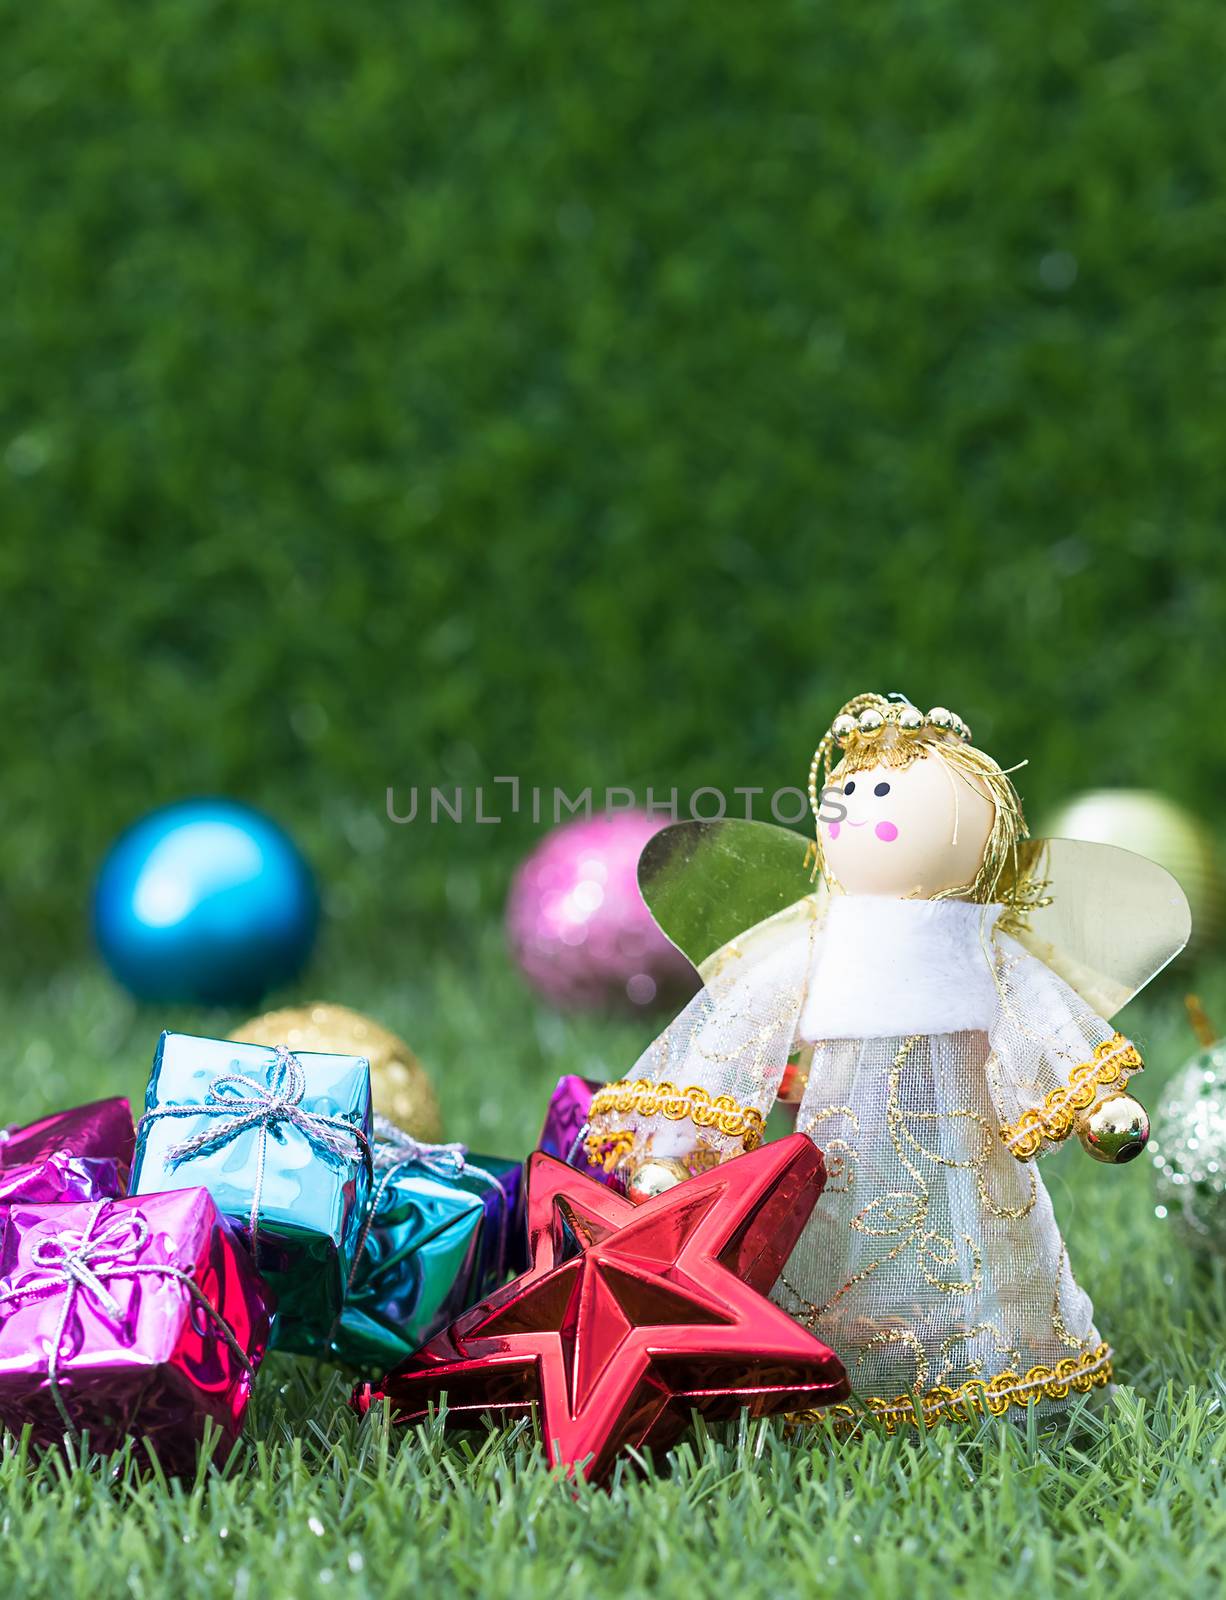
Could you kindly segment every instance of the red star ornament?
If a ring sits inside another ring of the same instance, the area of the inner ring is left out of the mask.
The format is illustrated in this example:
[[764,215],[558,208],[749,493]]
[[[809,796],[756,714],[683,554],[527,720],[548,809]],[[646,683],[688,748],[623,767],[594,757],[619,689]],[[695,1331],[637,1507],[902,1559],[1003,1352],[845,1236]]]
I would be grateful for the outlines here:
[[376,1386],[359,1385],[351,1402],[360,1413],[387,1395],[399,1423],[420,1419],[446,1394],[449,1418],[489,1412],[509,1422],[535,1404],[548,1457],[598,1482],[606,1478],[620,1449],[666,1446],[682,1433],[694,1409],[714,1420],[746,1408],[755,1416],[834,1403],[850,1393],[846,1374],[834,1353],[767,1298],[825,1183],[824,1157],[807,1136],[796,1134],[745,1154],[637,1206],[545,1153],[534,1153],[528,1165],[528,1226],[533,1265],[438,1334]]

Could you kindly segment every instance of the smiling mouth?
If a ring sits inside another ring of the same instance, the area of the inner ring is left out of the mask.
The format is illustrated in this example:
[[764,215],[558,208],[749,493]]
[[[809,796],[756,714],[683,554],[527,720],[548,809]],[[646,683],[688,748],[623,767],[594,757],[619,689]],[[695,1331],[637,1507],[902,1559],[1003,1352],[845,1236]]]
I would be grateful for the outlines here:
[[854,822],[848,821],[846,826],[855,827],[861,827],[867,825],[867,821]]

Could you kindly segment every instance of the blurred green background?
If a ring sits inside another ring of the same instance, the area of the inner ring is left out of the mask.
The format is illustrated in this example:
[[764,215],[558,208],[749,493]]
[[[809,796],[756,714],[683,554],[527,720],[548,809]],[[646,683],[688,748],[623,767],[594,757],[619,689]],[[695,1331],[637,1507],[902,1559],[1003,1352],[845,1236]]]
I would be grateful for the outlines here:
[[1033,814],[1085,785],[1151,781],[1215,817],[1226,741],[1219,710],[1226,620],[1226,335],[1220,314],[1226,235],[1215,6],[1201,0],[984,11],[960,0],[630,6],[423,0],[412,6],[164,0],[141,8],[54,0],[5,10],[0,197],[1,970],[14,980],[47,973],[85,954],[90,878],[115,831],[154,802],[219,791],[262,803],[303,841],[327,889],[323,974],[337,953],[388,978],[431,951],[464,952],[500,906],[511,866],[539,828],[390,825],[385,790],[517,776],[546,787],[796,784],[834,708],[864,687],[954,705],[1003,764],[1030,758],[1020,784]]

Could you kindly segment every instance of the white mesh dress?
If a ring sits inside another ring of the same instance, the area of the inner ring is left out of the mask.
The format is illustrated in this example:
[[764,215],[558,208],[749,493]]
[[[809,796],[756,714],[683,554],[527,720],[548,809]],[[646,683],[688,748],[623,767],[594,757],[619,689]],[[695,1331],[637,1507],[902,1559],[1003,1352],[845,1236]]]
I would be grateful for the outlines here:
[[812,1049],[797,1125],[826,1152],[828,1183],[775,1291],[775,1299],[831,1346],[843,1361],[859,1400],[891,1426],[1062,1402],[1109,1380],[1111,1354],[1094,1327],[1091,1303],[1076,1283],[1034,1157],[1066,1138],[1080,1112],[1119,1088],[1142,1064],[1136,1050],[1045,965],[997,927],[1000,906],[840,895],[822,913],[812,899],[735,941],[707,985],[626,1075],[593,1101],[593,1148],[669,1155],[704,1147],[723,1159],[754,1145],[792,1052]]

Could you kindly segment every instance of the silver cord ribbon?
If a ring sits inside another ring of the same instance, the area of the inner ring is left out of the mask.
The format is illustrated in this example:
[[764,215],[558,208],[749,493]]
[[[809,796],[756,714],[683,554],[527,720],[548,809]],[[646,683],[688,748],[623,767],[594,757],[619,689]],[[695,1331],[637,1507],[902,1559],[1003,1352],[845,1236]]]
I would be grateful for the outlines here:
[[[380,1177],[370,1198],[356,1245],[346,1289],[352,1288],[379,1204],[395,1177],[406,1167],[416,1165],[430,1175],[447,1182],[454,1182],[462,1176],[471,1176],[493,1189],[502,1188],[495,1176],[468,1159],[467,1148],[461,1143],[433,1144],[417,1140],[386,1117],[376,1115],[374,1122],[375,1143],[373,1155],[374,1167]],[[506,1260],[507,1208],[504,1204],[499,1214],[498,1261],[504,1265]]]
[[344,1161],[359,1153],[373,1179],[374,1166],[370,1144],[362,1130],[342,1118],[303,1110],[306,1080],[300,1061],[284,1044],[277,1048],[267,1084],[238,1072],[218,1075],[211,1080],[203,1101],[195,1105],[177,1104],[158,1106],[145,1113],[143,1121],[161,1118],[199,1117],[223,1119],[167,1149],[166,1159],[172,1168],[187,1158],[215,1151],[245,1132],[259,1129],[257,1169],[249,1217],[251,1247],[255,1264],[259,1264],[258,1227],[270,1132],[283,1124],[296,1128],[311,1144]]
[[576,1158],[583,1149],[588,1135],[591,1130],[590,1121],[585,1121],[573,1141],[567,1154],[564,1159],[567,1166],[577,1167]]
[[163,1263],[142,1263],[137,1259],[151,1237],[149,1223],[138,1213],[117,1213],[100,1232],[97,1227],[110,1200],[96,1202],[83,1232],[65,1231],[39,1239],[32,1253],[33,1269],[0,1290],[0,1307],[21,1297],[63,1295],[63,1303],[47,1361],[47,1378],[56,1408],[66,1432],[78,1443],[81,1437],[63,1398],[61,1376],[62,1346],[78,1296],[84,1294],[94,1300],[107,1318],[118,1324],[123,1310],[107,1287],[110,1280],[149,1277],[180,1283],[217,1325],[219,1332],[248,1375],[254,1376],[254,1366],[227,1321],[187,1271]]
[[375,1170],[383,1172],[413,1162],[440,1178],[453,1179],[467,1170],[474,1170],[467,1161],[467,1147],[461,1143],[431,1143],[420,1141],[386,1117],[376,1114],[373,1125],[375,1140],[373,1155]]

